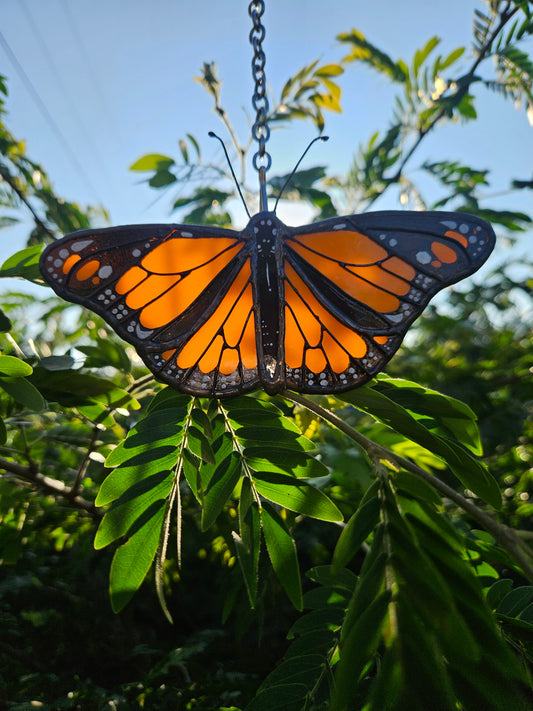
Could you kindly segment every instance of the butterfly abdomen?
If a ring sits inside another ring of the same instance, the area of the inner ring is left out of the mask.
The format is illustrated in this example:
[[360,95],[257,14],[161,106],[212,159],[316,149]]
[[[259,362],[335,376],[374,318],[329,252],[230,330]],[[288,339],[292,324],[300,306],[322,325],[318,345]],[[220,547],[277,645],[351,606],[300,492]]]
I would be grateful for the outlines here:
[[285,226],[271,213],[260,213],[251,220],[248,227],[251,237],[255,242],[255,247],[252,251],[252,280],[254,295],[259,376],[265,389],[269,394],[279,392],[285,385],[282,307],[284,295],[282,239]]

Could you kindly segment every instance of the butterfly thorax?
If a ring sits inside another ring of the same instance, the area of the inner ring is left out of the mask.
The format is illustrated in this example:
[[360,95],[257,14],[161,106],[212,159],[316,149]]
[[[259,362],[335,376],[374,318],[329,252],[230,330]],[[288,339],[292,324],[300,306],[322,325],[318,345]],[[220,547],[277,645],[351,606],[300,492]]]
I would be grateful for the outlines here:
[[284,342],[282,306],[284,302],[283,255],[283,238],[287,229],[274,213],[262,212],[253,216],[244,232],[255,244],[252,250],[252,285],[254,296],[254,313],[256,321],[256,335],[259,373],[265,388],[271,394],[278,392],[285,387],[284,358]]

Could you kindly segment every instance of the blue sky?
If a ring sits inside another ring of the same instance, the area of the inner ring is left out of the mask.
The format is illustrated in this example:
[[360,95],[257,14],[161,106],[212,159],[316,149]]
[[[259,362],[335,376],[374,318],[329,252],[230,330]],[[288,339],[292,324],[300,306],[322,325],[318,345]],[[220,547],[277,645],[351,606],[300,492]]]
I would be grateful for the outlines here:
[[[9,78],[8,125],[18,138],[26,140],[28,155],[45,167],[58,193],[81,203],[104,204],[113,224],[177,221],[178,215],[170,216],[171,193],[162,197],[139,182],[139,175],[128,171],[129,165],[145,152],[177,155],[177,140],[189,131],[201,141],[205,158],[218,157],[220,148],[207,134],[210,129],[225,135],[212,109],[208,95],[193,79],[204,61],[217,61],[223,84],[223,101],[244,140],[248,130],[244,109],[251,115],[251,86],[248,3],[240,0],[194,2],[177,0],[3,0],[1,32],[52,118],[57,129],[52,128],[1,46],[0,72]],[[461,44],[469,47],[473,9],[487,7],[482,2],[471,0],[404,1],[375,0],[371,3],[343,0],[268,0],[265,16],[268,84],[278,93],[286,78],[317,57],[326,62],[339,60],[346,51],[334,37],[355,27],[394,58],[410,59],[415,49],[437,33],[443,40],[438,52],[445,54]],[[485,96],[478,106],[481,119],[467,126],[450,126],[427,140],[413,168],[424,160],[457,159],[479,168],[495,168],[495,181],[489,192],[496,194],[505,189],[510,178],[530,178],[530,160],[524,159],[524,145],[532,145],[533,130],[524,114],[493,96]],[[385,80],[362,66],[352,65],[342,79],[344,114],[328,117],[326,129],[332,140],[315,148],[307,163],[328,165],[334,174],[346,171],[359,141],[365,141],[374,130],[387,128],[393,92]],[[311,124],[299,123],[287,132],[274,132],[268,147],[273,159],[272,174],[289,171],[315,132]],[[0,259],[14,251],[19,233],[0,232]],[[525,196],[519,195],[504,204],[523,208]],[[504,206],[496,196],[490,206]],[[279,209],[280,218],[292,221]],[[244,212],[236,219],[245,222]],[[375,209],[392,206],[376,204]]]

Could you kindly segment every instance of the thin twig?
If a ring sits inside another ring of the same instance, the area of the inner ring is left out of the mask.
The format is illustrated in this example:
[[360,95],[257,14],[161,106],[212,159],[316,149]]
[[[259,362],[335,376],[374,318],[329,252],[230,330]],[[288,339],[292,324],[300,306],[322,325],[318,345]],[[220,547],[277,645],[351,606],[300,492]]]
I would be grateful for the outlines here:
[[103,515],[96,507],[93,502],[89,501],[78,495],[73,496],[72,489],[59,480],[47,476],[39,472],[34,471],[30,466],[25,466],[9,460],[0,457],[0,469],[13,474],[19,478],[31,483],[40,489],[48,493],[65,498],[73,505],[83,510],[98,521]]
[[14,178],[11,175],[5,166],[0,166],[0,175],[16,194],[32,215],[36,225],[54,240],[57,238],[52,231],[47,227],[38,215],[22,191],[17,185]]
[[367,438],[330,411],[318,404],[296,393],[286,391],[282,393],[282,397],[306,408],[313,412],[337,428],[362,447],[368,454],[372,458],[378,457],[393,463],[423,479],[466,512],[486,530],[493,535],[494,539],[503,547],[521,568],[528,579],[533,583],[533,551],[512,529],[499,523],[489,514],[479,508],[471,501],[441,480],[409,460],[395,454],[391,451]]
[[77,472],[74,482],[71,488],[71,497],[77,497],[82,481],[85,476],[90,460],[90,456],[95,447],[99,431],[98,427],[94,425],[92,432],[91,438]]

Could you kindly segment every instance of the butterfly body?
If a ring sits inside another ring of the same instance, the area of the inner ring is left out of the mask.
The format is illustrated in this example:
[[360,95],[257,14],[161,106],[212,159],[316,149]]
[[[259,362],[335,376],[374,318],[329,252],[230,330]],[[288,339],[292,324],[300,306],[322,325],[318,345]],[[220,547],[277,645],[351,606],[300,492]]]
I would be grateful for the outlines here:
[[288,227],[269,211],[253,216],[244,231],[192,225],[146,225],[79,231],[46,247],[39,263],[44,278],[61,297],[99,313],[121,337],[133,345],[155,376],[181,391],[216,397],[236,394],[262,387],[271,394],[290,389],[305,393],[339,392],[361,385],[382,369],[398,348],[406,332],[436,292],[476,271],[491,253],[495,238],[491,227],[481,219],[460,213],[405,212],[389,211],[334,218],[302,227]]

